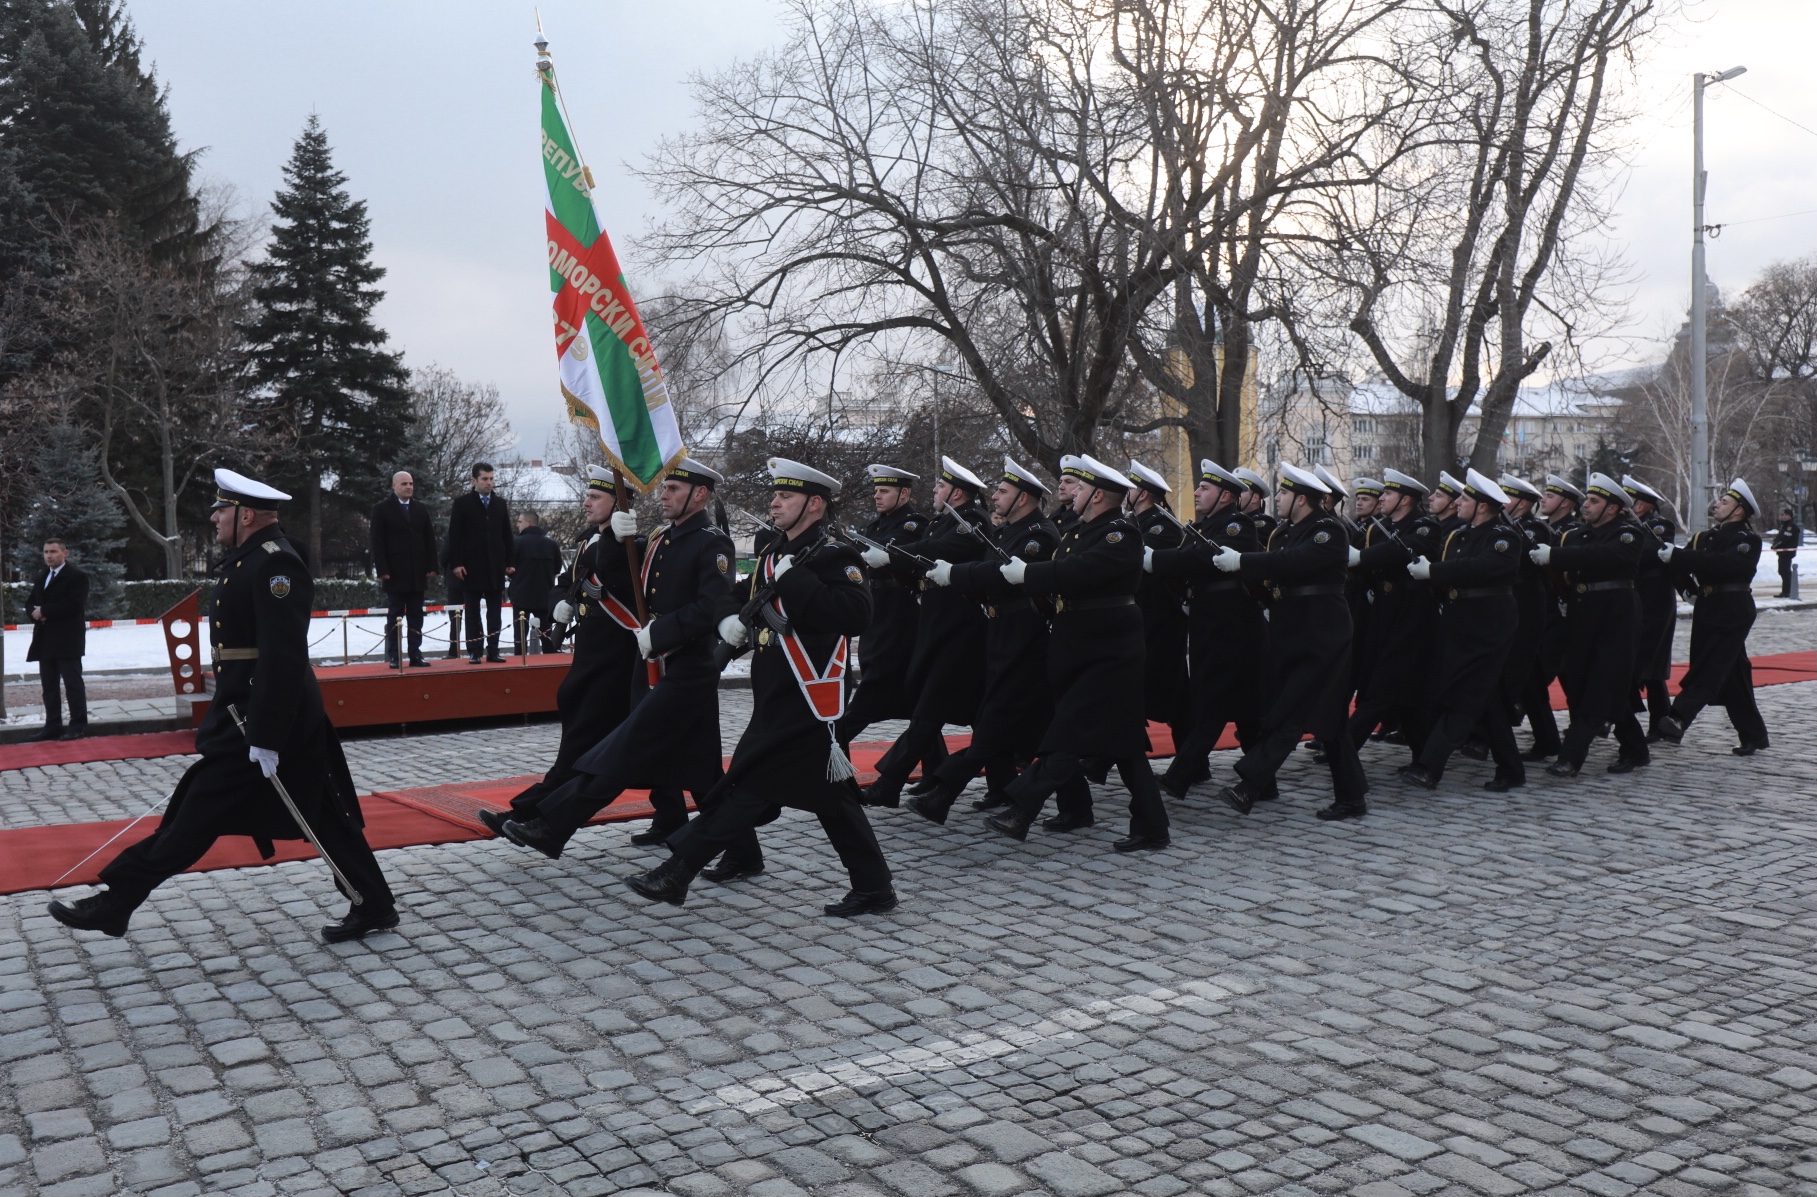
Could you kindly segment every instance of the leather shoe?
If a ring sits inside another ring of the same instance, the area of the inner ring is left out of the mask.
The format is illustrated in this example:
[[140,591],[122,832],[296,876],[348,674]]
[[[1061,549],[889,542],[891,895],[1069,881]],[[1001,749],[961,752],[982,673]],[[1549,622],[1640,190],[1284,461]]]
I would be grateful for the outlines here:
[[904,784],[903,779],[885,776],[880,776],[872,784],[861,791],[861,800],[864,806],[894,809],[901,806],[901,795]]
[[892,888],[886,888],[880,891],[866,892],[851,890],[842,901],[823,907],[825,915],[835,917],[852,917],[867,913],[881,913],[893,910],[900,904]]
[[672,857],[655,868],[645,873],[625,878],[626,884],[634,891],[648,900],[665,902],[678,907],[684,904],[692,874],[678,859]]
[[906,809],[927,820],[938,825],[945,825],[952,803],[952,797],[943,792],[944,788],[936,784],[933,788],[919,795],[914,795],[905,799],[902,804]]
[[1083,812],[1066,812],[1057,814],[1043,821],[1042,825],[1045,830],[1059,833],[1063,833],[1094,826],[1096,821],[1093,815]]
[[1483,789],[1490,792],[1499,793],[1504,793],[1525,784],[1526,779],[1524,773],[1516,774],[1510,774],[1498,769],[1492,780],[1484,784]]
[[1416,763],[1402,767],[1396,774],[1407,783],[1430,791],[1438,789],[1439,778],[1423,765]]
[[1170,840],[1167,835],[1152,836],[1132,834],[1113,842],[1112,848],[1119,853],[1126,853],[1138,851],[1163,849],[1169,846]]
[[384,663],[386,669],[395,670],[400,668],[400,659],[395,657],[387,657]]
[[503,829],[505,822],[517,812],[496,811],[482,807],[477,813],[478,820],[495,836],[503,836],[505,833]]
[[487,663],[507,663],[507,658],[499,653],[488,653],[484,658]]
[[664,843],[681,826],[663,826],[654,823],[643,831],[632,834],[629,838],[629,843],[638,847],[652,846]]
[[62,742],[78,741],[87,737],[88,731],[85,725],[71,726],[57,738]]
[[409,664],[412,667],[430,667],[431,663],[419,653],[410,655]]
[[1157,777],[1157,784],[1168,795],[1177,800],[1183,800],[1187,795],[1192,784],[1169,773],[1163,773]]
[[1349,819],[1359,819],[1367,815],[1367,807],[1361,804],[1353,805],[1340,805],[1335,803],[1314,813],[1315,817],[1323,821],[1339,821]]
[[1246,781],[1240,781],[1224,788],[1218,793],[1218,798],[1238,813],[1246,816],[1250,813],[1257,799],[1255,792],[1251,789]]
[[924,775],[916,780],[903,791],[906,797],[918,797],[928,794],[940,785],[939,780],[931,775]]
[[1008,809],[986,818],[985,823],[989,828],[1018,841],[1026,841],[1033,819],[1012,806]]
[[468,663],[474,665],[482,664],[482,657],[478,655],[470,655],[468,658]]
[[64,733],[64,728],[60,725],[55,727],[46,727],[36,735],[32,737],[32,742],[44,742],[60,740]]
[[1489,759],[1490,754],[1487,744],[1478,740],[1468,740],[1457,749],[1459,755],[1472,760],[1485,761]]
[[1676,745],[1681,743],[1686,730],[1686,724],[1673,715],[1666,715],[1661,717],[1656,727],[1659,741]]
[[1000,808],[1009,805],[1009,798],[1000,790],[987,789],[985,796],[973,801],[972,806],[974,810],[982,812]]
[[1770,743],[1766,741],[1744,743],[1731,748],[1732,754],[1738,756],[1750,756],[1756,752],[1770,747]]
[[501,824],[500,830],[504,837],[516,844],[539,851],[550,859],[560,859],[569,836],[558,832],[539,817],[531,817],[526,819],[508,818]]
[[1550,775],[1561,777],[1574,777],[1578,775],[1581,766],[1561,759],[1548,766],[1547,771]]
[[1618,757],[1618,759],[1609,765],[1606,771],[1611,774],[1626,774],[1649,764],[1649,760],[1641,760],[1625,757]]
[[1521,760],[1534,763],[1543,762],[1556,754],[1556,750],[1546,750],[1536,747],[1524,751],[1519,754]]
[[105,890],[71,903],[55,900],[49,902],[48,913],[59,922],[74,929],[101,931],[110,937],[123,937],[127,930],[130,917],[135,907],[127,905],[118,899],[109,891]]
[[761,875],[765,870],[763,861],[743,862],[722,858],[719,863],[703,869],[699,875],[703,879],[710,882],[721,884]]
[[395,907],[390,907],[368,911],[362,906],[353,908],[338,922],[321,928],[320,935],[323,942],[330,944],[360,940],[368,935],[397,927],[401,921]]

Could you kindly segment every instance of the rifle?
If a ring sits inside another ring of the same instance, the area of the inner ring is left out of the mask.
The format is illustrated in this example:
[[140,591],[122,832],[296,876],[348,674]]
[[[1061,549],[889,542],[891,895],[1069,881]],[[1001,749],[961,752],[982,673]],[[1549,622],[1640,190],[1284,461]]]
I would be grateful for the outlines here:
[[894,556],[898,554],[909,559],[925,569],[930,569],[935,565],[933,561],[899,546],[886,545],[876,541],[853,529],[836,528],[832,530],[846,539],[868,548]]
[[[778,635],[787,634],[790,626],[785,616],[771,602],[775,597],[775,579],[759,587],[754,586],[753,593],[738,612],[739,621],[754,632],[759,618],[767,628]],[[796,569],[803,566],[825,547],[834,542],[831,522],[823,519],[820,523],[819,539],[798,555],[795,562]],[[746,644],[735,648],[721,639],[716,639],[714,650],[715,666],[720,670],[748,650],[750,641],[747,637]],[[752,519],[756,518],[734,506],[734,513]],[[780,535],[781,531],[766,521],[757,521]]]
[[1157,504],[1155,509],[1159,511],[1178,528],[1197,539],[1203,545],[1214,548],[1221,547],[1215,545],[1196,528],[1180,520],[1169,508]]
[[1008,552],[977,525],[968,520],[947,501],[943,500],[941,505],[947,513],[952,515],[961,527],[976,538],[980,540],[1006,564],[1010,562],[1012,556]]

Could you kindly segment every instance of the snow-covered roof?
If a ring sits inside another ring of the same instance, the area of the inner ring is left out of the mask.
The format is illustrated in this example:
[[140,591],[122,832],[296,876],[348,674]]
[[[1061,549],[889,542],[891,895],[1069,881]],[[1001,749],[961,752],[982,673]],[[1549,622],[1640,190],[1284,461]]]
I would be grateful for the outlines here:
[[584,487],[581,476],[565,463],[546,463],[539,461],[502,464],[496,469],[496,489],[512,504],[518,506],[558,506],[578,502]]
[[[1607,393],[1620,382],[1612,383],[1608,375],[1588,378],[1564,379],[1538,386],[1521,387],[1517,394],[1512,414],[1514,418],[1543,419],[1570,416],[1604,416],[1620,401]],[[1375,380],[1352,386],[1345,406],[1352,415],[1393,416],[1418,414],[1418,405],[1386,381]],[[1472,406],[1472,415],[1480,411],[1480,406]]]

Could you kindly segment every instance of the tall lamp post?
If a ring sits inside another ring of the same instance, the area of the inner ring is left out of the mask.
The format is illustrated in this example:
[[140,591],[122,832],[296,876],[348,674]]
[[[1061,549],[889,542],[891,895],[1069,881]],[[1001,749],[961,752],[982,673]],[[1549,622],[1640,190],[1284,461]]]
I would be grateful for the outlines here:
[[1691,510],[1683,513],[1691,531],[1703,530],[1707,525],[1711,488],[1711,470],[1706,385],[1707,379],[1705,237],[1704,199],[1707,176],[1704,167],[1704,92],[1707,84],[1728,81],[1746,72],[1742,65],[1712,74],[1694,73],[1694,149],[1693,194],[1694,235],[1692,258],[1691,353],[1692,458],[1691,469]]

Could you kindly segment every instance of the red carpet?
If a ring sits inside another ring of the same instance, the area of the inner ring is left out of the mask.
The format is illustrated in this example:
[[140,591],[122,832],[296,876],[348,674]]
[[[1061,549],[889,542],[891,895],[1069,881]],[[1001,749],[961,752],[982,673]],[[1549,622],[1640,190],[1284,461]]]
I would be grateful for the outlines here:
[[97,736],[75,741],[54,741],[0,746],[0,771],[95,761],[154,758],[195,752],[195,733],[192,729],[117,736]]

